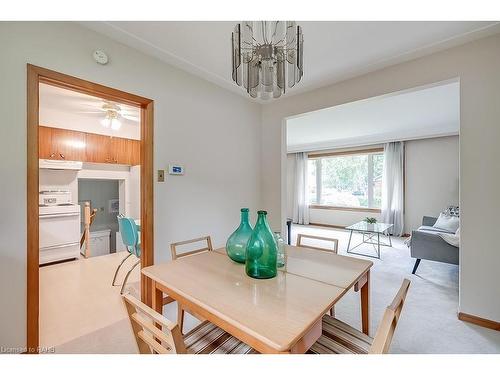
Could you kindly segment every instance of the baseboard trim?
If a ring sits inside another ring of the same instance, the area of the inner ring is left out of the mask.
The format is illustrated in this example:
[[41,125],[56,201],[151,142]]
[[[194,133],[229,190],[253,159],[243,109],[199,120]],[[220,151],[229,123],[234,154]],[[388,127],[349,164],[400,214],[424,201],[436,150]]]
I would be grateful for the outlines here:
[[332,228],[339,229],[344,229],[347,227],[345,226],[336,225],[328,224],[316,223],[310,222],[309,225],[316,226]]
[[476,316],[461,312],[458,313],[458,318],[459,320],[467,322],[498,331],[500,331],[500,322],[498,322],[490,320]]

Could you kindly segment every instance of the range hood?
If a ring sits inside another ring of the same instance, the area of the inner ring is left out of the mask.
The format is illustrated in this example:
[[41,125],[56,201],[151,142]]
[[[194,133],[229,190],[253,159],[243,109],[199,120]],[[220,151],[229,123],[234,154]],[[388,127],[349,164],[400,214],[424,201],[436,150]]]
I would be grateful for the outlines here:
[[82,164],[84,164],[80,161],[73,161],[57,160],[43,159],[39,159],[39,168],[44,169],[67,170],[81,170],[82,168]]

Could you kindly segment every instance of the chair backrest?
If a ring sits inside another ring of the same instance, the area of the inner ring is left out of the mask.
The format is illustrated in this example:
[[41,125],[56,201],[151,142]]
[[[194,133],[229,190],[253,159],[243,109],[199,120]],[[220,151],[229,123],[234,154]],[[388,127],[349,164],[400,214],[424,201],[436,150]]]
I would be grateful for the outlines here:
[[171,322],[160,314],[129,294],[127,294],[122,297],[126,307],[129,318],[139,350],[140,354],[181,354],[186,353],[186,349],[179,326],[175,323]]
[[137,226],[132,218],[126,217],[121,215],[117,216],[119,227],[119,231],[121,235],[124,244],[127,248],[128,251],[133,253],[139,257],[140,255],[138,248],[139,237],[138,232]]
[[[338,251],[338,239],[333,238],[316,236],[304,234],[298,234],[297,239],[297,246],[305,247],[318,250],[332,252],[337,253]],[[328,241],[333,243],[333,248],[330,248],[332,249],[317,246],[313,246],[306,244],[303,243],[303,238],[311,239],[315,240]]]
[[[211,251],[213,250],[211,238],[209,235],[204,237],[196,238],[197,239],[188,240],[174,243],[170,244],[172,256],[172,260],[186,256],[192,255],[198,253],[207,251]],[[198,242],[206,242],[206,245],[203,245],[204,247],[197,249],[184,252],[179,252],[179,247],[195,243]]]
[[406,279],[405,278],[399,290],[391,304],[386,309],[381,322],[379,325],[371,347],[370,346],[369,354],[384,354],[388,353],[391,342],[403,307],[410,284],[410,280]]

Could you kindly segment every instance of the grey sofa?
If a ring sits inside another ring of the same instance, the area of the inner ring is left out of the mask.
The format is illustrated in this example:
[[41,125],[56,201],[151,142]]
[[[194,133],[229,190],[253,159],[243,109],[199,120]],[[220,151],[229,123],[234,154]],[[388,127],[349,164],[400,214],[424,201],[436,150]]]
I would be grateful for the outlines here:
[[417,230],[412,230],[410,249],[411,257],[416,259],[412,273],[414,275],[422,259],[447,263],[454,264],[459,264],[459,248],[452,246],[442,239],[437,233],[452,233],[432,227],[438,218],[424,216],[421,227]]

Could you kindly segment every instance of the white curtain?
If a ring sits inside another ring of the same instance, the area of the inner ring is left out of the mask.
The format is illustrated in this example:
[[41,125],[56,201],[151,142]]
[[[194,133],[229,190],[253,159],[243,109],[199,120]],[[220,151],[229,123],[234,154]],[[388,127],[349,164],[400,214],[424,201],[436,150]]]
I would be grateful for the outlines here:
[[302,224],[309,224],[309,212],[307,194],[307,173],[308,157],[307,153],[301,152],[295,154],[295,173],[293,203],[293,218],[292,216],[293,223]]
[[399,237],[403,234],[404,218],[403,206],[404,206],[404,143],[402,142],[391,142],[384,145],[384,159],[382,189],[382,222],[395,225],[388,232]]

